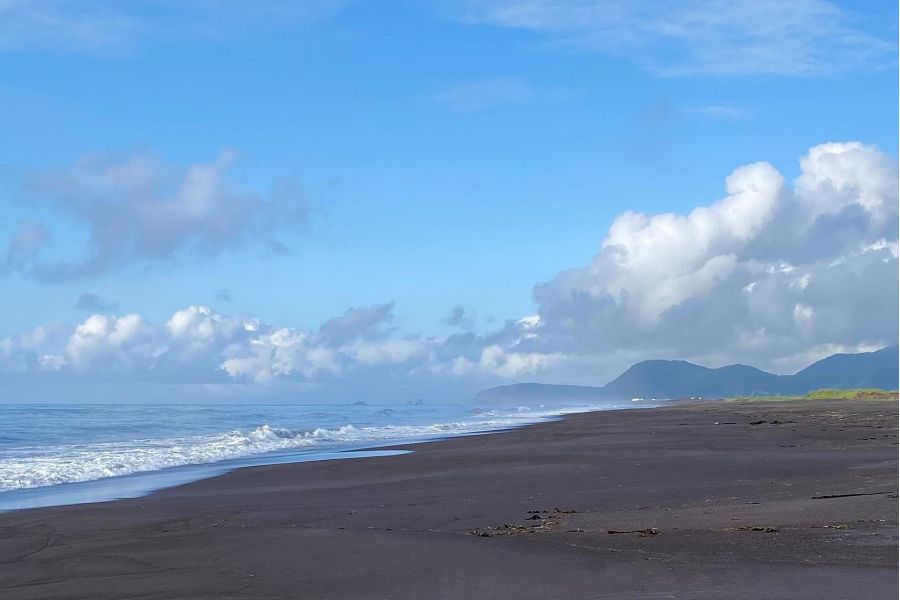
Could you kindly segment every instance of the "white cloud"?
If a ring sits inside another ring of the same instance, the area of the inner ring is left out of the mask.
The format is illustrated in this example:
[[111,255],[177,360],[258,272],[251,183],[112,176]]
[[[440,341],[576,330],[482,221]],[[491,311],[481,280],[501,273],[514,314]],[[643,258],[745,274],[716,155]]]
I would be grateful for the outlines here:
[[238,381],[266,382],[279,378],[303,381],[377,368],[399,366],[402,372],[408,372],[427,359],[431,341],[422,337],[402,337],[383,325],[391,321],[391,304],[349,310],[340,316],[327,321],[316,331],[271,326],[252,316],[221,314],[205,306],[193,305],[177,311],[162,324],[154,324],[135,314],[120,316],[94,313],[72,328],[39,327],[16,336],[0,339],[0,371],[13,372],[48,370],[76,376],[98,377],[127,374],[136,379],[217,383],[228,377]]
[[615,220],[591,265],[561,273],[555,279],[535,288],[542,325],[524,345],[527,349],[598,355],[624,349],[649,357],[658,356],[716,362],[744,361],[763,367],[801,366],[809,347],[866,347],[896,343],[898,294],[897,257],[897,164],[875,148],[858,143],[831,143],[814,147],[800,160],[801,174],[791,187],[784,186],[782,175],[764,162],[739,168],[726,180],[727,198],[695,209],[688,216],[626,213]]
[[231,350],[241,354],[225,359],[221,364],[221,368],[231,376],[257,382],[266,382],[279,377],[295,377],[311,378],[327,374],[337,375],[342,371],[335,350],[317,345],[310,334],[286,328],[282,328],[256,336],[250,340],[247,348],[235,348]]
[[783,179],[771,165],[759,163],[738,168],[726,179],[727,197],[707,207],[696,208],[688,215],[663,214],[651,216],[628,211],[615,220],[591,266],[563,274],[557,286],[566,294],[581,292],[593,297],[608,297],[627,307],[636,324],[643,328],[653,327],[664,312],[690,298],[707,294],[717,282],[732,272],[737,264],[737,255],[747,243],[772,216],[782,187]]
[[558,363],[564,360],[565,356],[559,353],[521,352],[511,352],[501,347],[495,345],[486,347],[483,351],[478,366],[478,370],[483,373],[494,374],[510,378],[532,373],[548,370]]
[[232,346],[227,359],[222,362],[221,368],[233,377],[263,382],[279,377],[309,379],[342,375],[350,372],[389,366],[399,366],[401,371],[408,374],[427,358],[430,341],[420,336],[412,338],[396,338],[395,330],[387,326],[392,319],[393,303],[348,310],[340,316],[327,320],[315,333],[288,328],[263,331],[252,337],[246,347]]
[[79,370],[86,370],[98,364],[102,369],[109,368],[130,370],[136,366],[135,361],[141,359],[150,359],[166,351],[166,345],[157,342],[156,332],[140,315],[131,314],[120,317],[94,314],[77,326],[66,344],[64,353],[67,363]]
[[186,344],[193,350],[202,350],[216,343],[228,342],[239,336],[246,336],[256,331],[259,326],[259,322],[256,318],[233,317],[224,316],[205,306],[194,305],[175,312],[166,323],[167,334],[174,340],[178,340]]
[[548,36],[553,40],[585,50],[628,56],[652,72],[666,76],[702,74],[726,75],[735,74],[820,75],[837,71],[894,64],[895,44],[853,27],[853,16],[828,0],[795,0],[788,2],[777,0],[694,0],[679,2],[655,0],[452,0],[462,21],[531,31]]
[[267,201],[232,184],[226,176],[236,156],[225,151],[215,161],[184,166],[167,164],[148,154],[141,153],[120,157],[96,155],[85,156],[70,168],[41,174],[32,179],[31,188],[37,198],[44,199],[64,214],[71,216],[87,228],[89,239],[82,258],[74,260],[53,260],[42,257],[41,250],[47,235],[43,225],[35,221],[27,221],[9,244],[7,264],[45,280],[67,280],[98,275],[134,264],[176,260],[186,255],[213,255],[247,242],[270,249],[282,248],[275,236],[275,229],[299,224],[306,215],[302,197],[277,194]]
[[469,332],[441,338],[401,334],[391,326],[393,303],[351,309],[311,330],[272,326],[248,315],[225,315],[205,306],[193,305],[177,311],[163,323],[155,324],[136,314],[119,316],[94,313],[75,327],[52,330],[44,326],[0,341],[0,373],[52,372],[56,376],[80,377],[102,381],[106,378],[165,382],[218,383],[271,383],[281,379],[293,382],[333,382],[340,378],[365,380],[372,377],[407,378],[427,373],[444,376],[456,375],[508,377],[539,371],[565,358],[561,355],[507,350],[510,341],[526,339],[540,321],[535,315],[509,324],[505,331],[481,337]]
[[896,212],[897,185],[896,162],[875,148],[856,142],[846,143],[828,143],[814,147],[801,160],[802,173],[795,183],[797,198],[812,218],[822,214],[836,214],[847,206],[858,205],[878,219],[886,219]]
[[524,330],[532,330],[538,328],[541,324],[541,317],[537,314],[532,315],[528,315],[517,320],[517,324]]
[[888,250],[894,259],[898,259],[898,250],[899,250],[897,241],[890,242],[883,238],[869,244],[861,243],[861,250],[863,253],[872,252],[877,252],[883,250]]
[[63,355],[44,355],[39,358],[39,363],[42,369],[48,371],[59,371],[69,363]]

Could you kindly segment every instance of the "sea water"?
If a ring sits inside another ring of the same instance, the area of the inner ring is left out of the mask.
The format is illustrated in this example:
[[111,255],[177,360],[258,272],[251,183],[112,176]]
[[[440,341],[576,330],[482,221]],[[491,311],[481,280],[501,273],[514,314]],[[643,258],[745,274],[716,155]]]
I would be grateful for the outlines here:
[[541,421],[571,412],[635,407],[634,403],[608,403],[483,409],[461,404],[370,405],[361,403],[342,405],[198,405],[190,406],[114,404],[0,404],[0,510],[97,501],[140,496],[151,491],[253,465],[393,454],[368,450],[374,447],[500,430]]

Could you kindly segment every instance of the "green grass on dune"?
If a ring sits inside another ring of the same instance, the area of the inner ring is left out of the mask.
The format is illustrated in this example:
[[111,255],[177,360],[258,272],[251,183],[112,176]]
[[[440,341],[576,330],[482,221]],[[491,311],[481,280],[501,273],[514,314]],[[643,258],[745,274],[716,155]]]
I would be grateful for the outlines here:
[[898,399],[898,391],[883,390],[875,388],[863,388],[859,389],[842,390],[838,389],[823,389],[810,392],[801,398],[809,399]]
[[783,395],[759,396],[746,396],[729,398],[728,401],[764,401],[768,402],[779,401],[817,400],[836,399],[859,400],[898,400],[898,391],[893,391],[871,388],[864,388],[860,389],[823,389],[812,391],[804,395],[787,396]]

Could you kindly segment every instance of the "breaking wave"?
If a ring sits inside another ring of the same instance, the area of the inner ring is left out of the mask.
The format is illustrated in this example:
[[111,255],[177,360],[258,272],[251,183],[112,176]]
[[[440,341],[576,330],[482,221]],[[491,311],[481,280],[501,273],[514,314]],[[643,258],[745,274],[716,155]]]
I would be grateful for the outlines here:
[[246,458],[276,452],[326,451],[394,442],[417,441],[508,428],[560,414],[520,411],[503,416],[496,411],[486,411],[476,419],[419,425],[345,426],[304,430],[285,429],[264,424],[253,429],[195,436],[50,446],[6,456],[0,463],[0,491],[7,491],[89,481],[188,465],[199,465]]

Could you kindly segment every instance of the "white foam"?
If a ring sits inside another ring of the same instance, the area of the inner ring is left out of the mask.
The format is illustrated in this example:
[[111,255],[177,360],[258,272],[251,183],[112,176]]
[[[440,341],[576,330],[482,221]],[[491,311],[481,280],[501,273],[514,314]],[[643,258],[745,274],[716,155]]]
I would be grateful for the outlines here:
[[248,431],[233,431],[213,435],[64,446],[43,447],[38,450],[4,458],[0,463],[0,491],[5,491],[95,480],[188,465],[204,464],[250,457],[271,452],[313,449],[332,449],[339,447],[419,440],[507,428],[574,411],[530,412],[520,410],[513,414],[502,415],[495,411],[480,415],[478,419],[420,425],[399,425],[356,427],[348,424],[339,428],[298,431],[264,425]]

